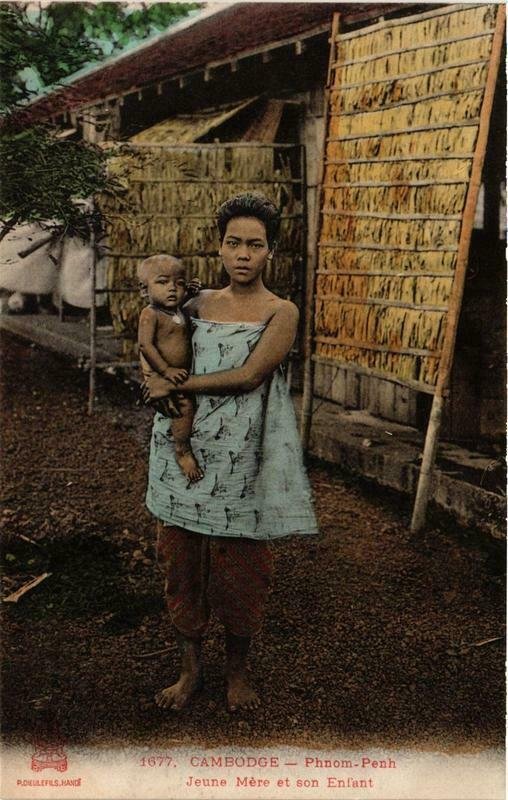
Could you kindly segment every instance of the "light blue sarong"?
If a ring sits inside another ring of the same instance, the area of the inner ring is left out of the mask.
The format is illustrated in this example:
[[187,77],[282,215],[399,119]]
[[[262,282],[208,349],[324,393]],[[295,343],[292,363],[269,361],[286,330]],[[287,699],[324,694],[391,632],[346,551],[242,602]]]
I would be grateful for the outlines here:
[[[203,534],[242,537],[265,540],[293,534],[314,534],[318,532],[308,480],[304,469],[293,405],[280,368],[257,389],[248,393],[224,396],[198,395],[191,441],[193,452],[205,472],[204,479],[190,485],[175,461],[170,419],[156,413],[154,420],[150,453],[147,507],[160,520]],[[242,365],[256,345],[266,326],[258,323],[221,323],[192,318],[193,371],[196,375],[231,369]]]

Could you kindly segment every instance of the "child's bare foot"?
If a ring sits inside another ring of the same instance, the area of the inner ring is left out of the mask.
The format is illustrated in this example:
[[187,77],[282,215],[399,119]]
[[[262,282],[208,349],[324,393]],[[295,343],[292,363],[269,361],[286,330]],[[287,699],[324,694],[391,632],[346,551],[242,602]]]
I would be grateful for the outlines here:
[[157,705],[161,708],[170,708],[176,711],[183,709],[188,703],[196,691],[202,687],[202,675],[198,672],[196,673],[182,673],[178,681],[174,684],[160,691],[156,696],[155,700]]
[[229,711],[234,712],[240,710],[248,710],[257,708],[260,704],[260,700],[258,695],[249,683],[246,673],[241,673],[229,674],[227,678],[227,706]]
[[189,449],[182,452],[176,451],[175,455],[177,463],[184,474],[188,479],[191,484],[200,480],[204,477],[204,473],[197,462],[191,450]]

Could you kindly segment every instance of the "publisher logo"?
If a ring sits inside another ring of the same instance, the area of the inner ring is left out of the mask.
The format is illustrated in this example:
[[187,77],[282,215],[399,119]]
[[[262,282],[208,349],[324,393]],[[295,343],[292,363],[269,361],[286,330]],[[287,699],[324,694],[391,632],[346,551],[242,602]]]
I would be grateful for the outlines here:
[[63,748],[63,742],[34,742],[34,751],[31,757],[31,771],[40,772],[45,769],[54,769],[59,772],[65,772],[68,768],[68,764],[67,757]]

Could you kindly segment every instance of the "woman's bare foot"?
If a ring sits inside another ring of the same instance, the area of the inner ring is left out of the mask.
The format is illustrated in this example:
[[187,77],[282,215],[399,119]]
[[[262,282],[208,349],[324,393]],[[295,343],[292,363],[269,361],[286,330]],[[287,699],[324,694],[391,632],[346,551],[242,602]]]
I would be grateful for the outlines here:
[[200,672],[196,674],[190,673],[182,673],[178,681],[174,684],[160,691],[156,696],[155,700],[157,705],[161,708],[171,708],[176,711],[183,709],[188,703],[193,695],[202,685],[202,677]]
[[260,705],[259,697],[249,683],[246,665],[248,652],[250,645],[250,637],[242,637],[226,632],[226,659],[227,703],[228,710],[232,712],[240,710],[254,709]]
[[176,630],[176,637],[181,655],[181,672],[179,680],[174,684],[160,691],[155,698],[156,704],[161,708],[171,708],[178,711],[185,707],[195,692],[202,687],[203,681],[200,659],[201,655],[201,639],[189,639]]
[[188,479],[191,484],[200,480],[204,477],[204,473],[197,462],[191,450],[187,449],[179,452],[177,449],[175,453],[176,460],[181,470]]
[[234,712],[239,710],[256,709],[260,704],[260,700],[258,695],[249,683],[246,672],[227,675],[227,706],[229,711]]

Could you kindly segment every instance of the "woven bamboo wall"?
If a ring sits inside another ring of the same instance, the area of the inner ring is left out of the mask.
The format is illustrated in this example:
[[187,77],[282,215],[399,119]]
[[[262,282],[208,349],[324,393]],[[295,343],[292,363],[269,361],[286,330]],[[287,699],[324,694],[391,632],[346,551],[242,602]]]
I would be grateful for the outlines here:
[[497,8],[496,4],[450,6],[409,18],[393,20],[346,34],[338,34],[332,44],[326,141],[322,191],[315,317],[315,359],[324,363],[350,364],[378,377],[389,377],[414,388],[432,392],[436,382],[466,198],[476,142],[495,25]]
[[101,197],[100,206],[107,223],[108,247],[107,288],[118,290],[110,295],[110,308],[115,332],[124,338],[124,355],[132,358],[139,313],[144,304],[137,294],[118,291],[122,287],[137,287],[136,267],[140,260],[152,254],[164,252],[183,258],[188,277],[197,276],[207,288],[220,287],[221,261],[217,254],[219,243],[215,220],[216,209],[224,200],[240,192],[253,191],[265,194],[282,209],[281,231],[275,258],[267,265],[266,282],[270,288],[282,296],[293,295],[301,280],[303,244],[303,214],[301,182],[301,152],[298,146],[277,145],[235,144],[144,145],[129,145],[129,149],[111,159],[109,169],[124,191]]

